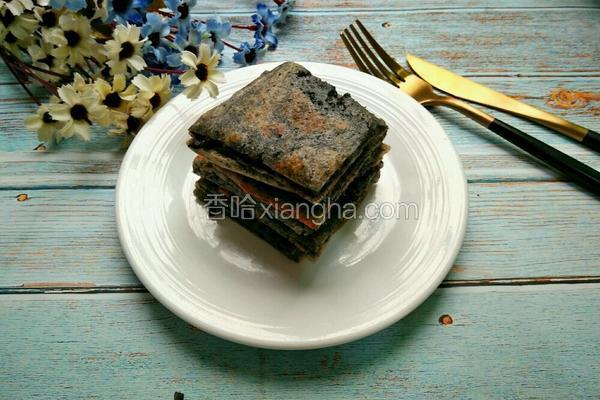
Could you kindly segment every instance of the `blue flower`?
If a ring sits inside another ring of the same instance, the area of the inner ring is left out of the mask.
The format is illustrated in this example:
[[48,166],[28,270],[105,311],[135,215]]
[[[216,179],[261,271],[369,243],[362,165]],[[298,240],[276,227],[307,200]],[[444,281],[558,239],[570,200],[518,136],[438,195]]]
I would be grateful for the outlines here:
[[166,59],[167,63],[170,67],[177,68],[181,67],[182,64],[181,59],[181,54],[184,50],[189,51],[198,56],[199,47],[202,40],[202,32],[201,24],[196,21],[192,21],[190,27],[189,32],[178,32],[173,43],[174,51],[172,54],[168,55]]
[[144,22],[143,20],[143,16],[145,9],[151,2],[151,0],[104,0],[108,2],[108,14],[107,21],[111,21],[115,20],[119,23],[123,23],[130,22],[138,25]]
[[49,5],[54,9],[60,9],[64,7],[72,11],[79,11],[87,6],[86,0],[50,0]]
[[252,15],[252,21],[256,26],[255,39],[259,39],[268,44],[270,49],[276,49],[278,42],[276,35],[272,31],[273,24],[275,23],[276,17],[270,9],[264,3],[257,3],[257,13]]
[[166,48],[170,46],[170,42],[164,38],[170,33],[170,27],[166,21],[158,13],[148,13],[146,16],[146,23],[141,28],[141,35],[148,38],[144,45],[144,53],[153,53],[159,62],[164,62],[167,52]]
[[232,25],[228,20],[223,21],[219,16],[215,18],[209,18],[206,22],[202,36],[203,42],[211,46],[215,51],[222,52],[224,48],[223,38],[228,37],[231,31]]
[[167,47],[156,47],[149,45],[147,41],[142,49],[142,54],[148,66],[152,67],[163,68],[167,66],[167,58],[169,55],[171,50]]
[[166,5],[174,14],[170,21],[170,24],[176,25],[178,29],[184,33],[185,33],[190,29],[191,25],[191,18],[190,9],[196,5],[196,0],[165,0]]
[[240,51],[234,53],[233,58],[234,62],[242,66],[251,65],[255,64],[258,60],[264,56],[266,52],[266,48],[265,43],[258,38],[252,46],[248,42],[244,42],[240,44]]
[[292,8],[294,6],[295,0],[283,0],[278,6],[277,12],[277,16],[275,22],[275,26],[280,26],[286,23],[288,14],[289,12]]

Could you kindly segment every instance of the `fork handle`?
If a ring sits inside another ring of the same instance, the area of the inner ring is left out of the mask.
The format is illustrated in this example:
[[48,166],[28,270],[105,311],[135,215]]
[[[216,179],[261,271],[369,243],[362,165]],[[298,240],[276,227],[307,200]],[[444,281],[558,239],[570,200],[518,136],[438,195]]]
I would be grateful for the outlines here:
[[600,172],[551,146],[496,118],[487,125],[489,129],[518,147],[532,155],[542,162],[555,169],[574,182],[600,196]]

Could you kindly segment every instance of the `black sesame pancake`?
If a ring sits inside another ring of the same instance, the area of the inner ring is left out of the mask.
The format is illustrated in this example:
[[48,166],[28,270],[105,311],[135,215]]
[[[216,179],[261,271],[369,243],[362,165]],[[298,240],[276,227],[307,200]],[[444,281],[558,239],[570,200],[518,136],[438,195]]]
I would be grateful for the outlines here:
[[[232,218],[230,209],[225,209],[225,215],[239,223],[250,231],[258,234],[257,230],[268,232],[268,242],[297,262],[303,255],[314,259],[318,257],[326,243],[343,224],[346,220],[338,213],[333,213],[331,218],[307,235],[299,234],[292,230],[281,220],[277,219],[266,213],[261,212],[265,209],[257,206],[254,214],[257,218],[252,218],[252,223],[246,223],[250,219]],[[368,170],[360,179],[355,180],[339,200],[337,204],[343,207],[348,204],[354,204],[357,208],[364,199],[373,183],[377,181],[379,177],[381,165],[377,165]],[[200,204],[206,204],[211,200],[213,193],[221,193],[226,196],[232,194],[228,190],[220,187],[202,177],[196,183],[195,195]],[[282,251],[279,244],[285,244],[284,249],[294,248],[292,252]]]
[[[194,173],[200,176],[194,191],[197,200],[211,211],[210,203],[216,196],[222,200],[220,211],[222,215],[235,221],[268,242],[293,261],[317,258],[330,238],[349,217],[339,211],[351,209],[354,216],[370,188],[379,179],[383,156],[390,148],[382,142],[388,129],[386,124],[363,107],[348,94],[340,95],[332,85],[314,76],[302,66],[292,63],[284,63],[271,71],[267,71],[224,102],[201,116],[191,128],[188,145],[196,154],[192,167]],[[253,209],[253,213],[242,216],[240,212],[241,199],[251,199],[244,207]],[[294,211],[284,216],[285,209]]]
[[347,94],[340,96],[332,85],[314,76],[303,67],[295,63],[287,62],[267,72],[237,92],[225,102],[203,114],[190,129],[192,139],[189,144],[195,151],[212,150],[236,165],[245,166],[261,177],[270,176],[270,183],[281,181],[285,189],[296,188],[316,197],[335,183],[335,177],[348,168],[369,146],[382,141],[387,129],[386,124],[367,110]]
[[[214,165],[202,156],[198,155],[195,159],[193,165],[193,172],[218,186],[226,189],[239,197],[243,197],[247,194],[251,195],[254,200],[267,206],[282,203],[309,206],[299,209],[308,209],[313,203],[307,201],[294,192],[287,192],[279,188],[270,186],[237,173]],[[328,198],[328,203],[336,202],[347,188],[358,178],[362,177],[365,169],[379,168],[382,158],[389,147],[382,143],[379,148],[363,161],[360,170],[356,170],[349,181],[341,181],[337,183],[339,187],[335,195]],[[314,219],[308,222],[308,217],[302,222],[291,219],[285,220],[284,223],[297,233],[305,235],[310,234],[322,221],[316,213],[310,216]],[[325,203],[322,210],[325,210]]]

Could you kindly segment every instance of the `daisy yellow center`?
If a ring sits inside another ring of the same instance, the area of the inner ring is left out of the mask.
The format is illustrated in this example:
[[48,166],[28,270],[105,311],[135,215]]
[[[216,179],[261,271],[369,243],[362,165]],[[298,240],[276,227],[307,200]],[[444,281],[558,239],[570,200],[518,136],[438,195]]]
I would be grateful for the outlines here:
[[67,45],[70,47],[76,47],[80,41],[81,37],[78,32],[72,30],[68,30],[64,32],[64,36],[67,41]]
[[197,66],[197,68],[195,74],[198,79],[203,82],[207,80],[208,76],[208,67],[204,64],[202,63]]
[[105,98],[103,102],[103,104],[111,108],[118,108],[121,104],[122,100],[119,95],[119,94],[115,92],[110,92]]
[[128,10],[132,2],[132,0],[113,0],[112,4],[113,6],[114,11],[118,13],[122,13]]
[[122,43],[120,52],[119,53],[119,60],[127,59],[131,57],[134,53],[135,49],[132,43],[128,41],[123,43]]
[[77,105],[72,106],[70,110],[70,114],[74,121],[79,121],[83,120],[89,123],[88,114],[87,110],[84,105],[79,104],[75,104]]

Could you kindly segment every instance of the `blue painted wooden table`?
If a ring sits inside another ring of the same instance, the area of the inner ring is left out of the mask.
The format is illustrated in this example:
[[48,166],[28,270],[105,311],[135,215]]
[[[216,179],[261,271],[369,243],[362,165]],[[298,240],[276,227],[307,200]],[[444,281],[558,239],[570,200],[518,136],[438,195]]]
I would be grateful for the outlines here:
[[[22,118],[35,108],[2,65],[0,80],[0,399],[66,398],[171,399],[177,390],[188,399],[238,398],[456,398],[597,398],[600,392],[600,245],[600,203],[465,118],[449,111],[434,111],[462,158],[469,183],[470,220],[463,249],[442,287],[409,317],[371,337],[339,347],[303,352],[266,351],[230,343],[193,329],[153,300],[134,276],[120,249],[114,219],[114,186],[123,151],[120,140],[106,137],[99,130],[90,143],[72,141],[55,148],[39,147],[35,136],[23,129]],[[267,60],[309,60],[353,66],[338,37],[339,30],[359,16],[393,54],[409,51],[592,129],[600,131],[600,3],[593,0],[550,0],[522,1],[460,0],[449,3],[439,0],[402,1],[382,0],[298,0],[296,10],[281,37],[281,49],[268,55]],[[544,129],[513,118],[502,118],[600,169],[600,156]],[[198,11],[225,13],[234,19],[247,15],[254,2],[237,0],[226,2],[198,1]]]

